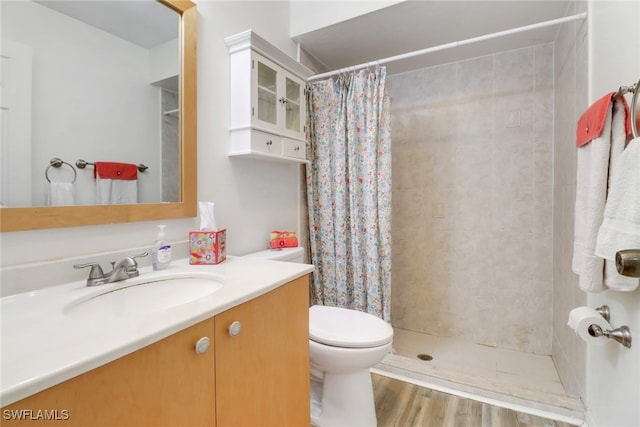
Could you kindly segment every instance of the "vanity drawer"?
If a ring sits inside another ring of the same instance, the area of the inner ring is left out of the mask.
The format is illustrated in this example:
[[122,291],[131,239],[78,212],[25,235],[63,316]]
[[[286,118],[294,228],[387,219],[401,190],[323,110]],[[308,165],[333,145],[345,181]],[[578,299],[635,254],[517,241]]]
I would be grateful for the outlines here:
[[255,130],[251,130],[251,149],[254,151],[275,155],[281,155],[282,151],[282,137],[272,134]]
[[284,156],[302,159],[306,159],[306,145],[304,141],[295,140],[286,138],[283,138],[282,145],[282,155]]

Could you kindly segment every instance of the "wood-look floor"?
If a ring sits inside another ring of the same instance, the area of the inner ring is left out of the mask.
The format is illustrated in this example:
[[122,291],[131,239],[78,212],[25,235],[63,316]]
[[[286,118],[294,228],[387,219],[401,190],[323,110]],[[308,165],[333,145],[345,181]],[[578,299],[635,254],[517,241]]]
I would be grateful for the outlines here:
[[376,374],[372,374],[373,385],[378,423],[378,427],[420,427],[424,426],[441,427],[513,427],[524,426],[567,427],[572,425],[507,409],[425,388],[409,383]]

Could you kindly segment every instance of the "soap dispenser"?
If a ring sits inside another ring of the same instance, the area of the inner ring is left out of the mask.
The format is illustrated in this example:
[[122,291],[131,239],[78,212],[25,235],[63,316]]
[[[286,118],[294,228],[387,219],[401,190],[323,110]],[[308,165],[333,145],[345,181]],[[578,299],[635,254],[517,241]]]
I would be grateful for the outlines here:
[[169,267],[171,260],[171,245],[167,242],[166,237],[165,231],[166,225],[158,225],[158,231],[155,243],[152,252],[152,262],[153,270],[160,270]]

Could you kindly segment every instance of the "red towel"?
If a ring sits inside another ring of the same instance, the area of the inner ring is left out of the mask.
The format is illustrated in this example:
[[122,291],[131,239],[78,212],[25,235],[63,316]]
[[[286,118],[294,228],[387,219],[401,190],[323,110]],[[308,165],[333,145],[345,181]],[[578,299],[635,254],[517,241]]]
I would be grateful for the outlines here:
[[94,169],[94,178],[99,177],[103,179],[137,180],[137,165],[133,164],[112,162],[96,162]]
[[[608,111],[613,102],[614,96],[616,92],[610,92],[591,105],[582,115],[578,122],[576,133],[577,137],[576,146],[581,147],[587,144],[594,139],[600,137],[604,127],[604,121]],[[625,109],[625,130],[628,136],[631,132],[630,111],[629,106],[625,98],[621,95]]]

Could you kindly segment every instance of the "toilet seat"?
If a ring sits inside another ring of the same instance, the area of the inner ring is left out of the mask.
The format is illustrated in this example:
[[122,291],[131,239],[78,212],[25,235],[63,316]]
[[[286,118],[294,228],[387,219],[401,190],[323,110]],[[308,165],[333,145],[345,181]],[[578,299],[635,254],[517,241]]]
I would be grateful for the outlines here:
[[393,328],[386,322],[373,315],[359,311],[336,307],[313,305],[309,310],[310,339],[318,343],[336,347],[353,348],[364,348],[381,346],[390,343],[393,337]]

